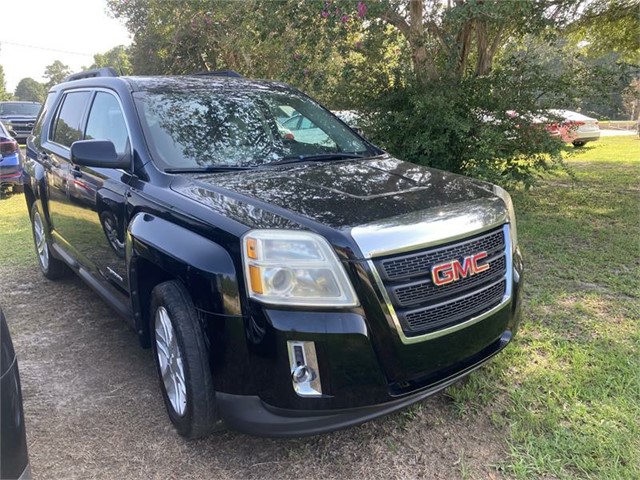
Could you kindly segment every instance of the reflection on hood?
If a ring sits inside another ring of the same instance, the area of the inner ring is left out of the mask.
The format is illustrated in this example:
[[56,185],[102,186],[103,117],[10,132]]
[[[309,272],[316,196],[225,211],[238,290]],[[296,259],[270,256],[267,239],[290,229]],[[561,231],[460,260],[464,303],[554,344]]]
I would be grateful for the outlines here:
[[327,163],[307,163],[299,165],[265,168],[240,172],[192,175],[188,181],[173,182],[173,189],[249,226],[264,228],[294,228],[309,220],[337,229],[346,229],[406,213],[491,197],[492,193],[481,183],[469,178],[404,162],[386,155],[368,160],[355,160]]

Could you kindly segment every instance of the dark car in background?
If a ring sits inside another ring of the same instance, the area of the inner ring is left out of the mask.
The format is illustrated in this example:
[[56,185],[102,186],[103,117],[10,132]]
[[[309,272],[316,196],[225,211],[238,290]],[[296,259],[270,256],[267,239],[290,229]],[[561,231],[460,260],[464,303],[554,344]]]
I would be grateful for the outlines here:
[[14,131],[16,140],[20,142],[25,142],[27,138],[31,133],[37,116],[42,105],[37,102],[13,101],[7,102],[0,102],[0,122],[4,123],[7,128]]
[[23,188],[23,176],[22,155],[18,144],[11,131],[0,122],[0,191],[2,193],[8,189],[13,189],[14,192],[21,192]]
[[31,478],[27,447],[21,390],[17,359],[4,313],[0,310],[0,380],[0,406],[1,418],[0,429],[1,433],[0,442],[0,479],[14,479],[26,480]]

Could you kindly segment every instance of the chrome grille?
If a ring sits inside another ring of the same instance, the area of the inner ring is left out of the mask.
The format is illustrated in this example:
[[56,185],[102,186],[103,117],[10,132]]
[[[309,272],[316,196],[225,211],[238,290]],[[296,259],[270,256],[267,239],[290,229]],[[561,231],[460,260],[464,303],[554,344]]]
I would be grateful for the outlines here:
[[441,298],[453,293],[483,285],[489,281],[494,279],[503,277],[506,270],[506,260],[504,254],[494,257],[489,263],[490,269],[474,276],[463,279],[458,282],[448,284],[441,286],[437,286],[432,282],[431,278],[403,286],[395,286],[389,288],[389,292],[394,300],[394,304],[404,307],[426,302],[439,298]]
[[499,304],[503,297],[506,287],[505,279],[498,282],[468,295],[450,302],[434,305],[418,310],[407,312],[403,314],[408,328],[411,332],[419,332],[432,331],[444,326],[448,326],[455,323],[460,320],[472,317]]
[[[406,336],[422,335],[458,324],[487,311],[501,303],[507,291],[507,243],[505,237],[508,233],[507,229],[502,227],[486,233],[435,248],[383,258],[374,261],[374,265],[379,274],[386,292]],[[430,272],[433,266],[470,256],[484,251],[488,252],[487,258],[480,263],[488,263],[490,268],[480,273],[462,278],[457,281],[440,286],[434,285]]]
[[482,251],[492,252],[497,249],[504,249],[505,242],[502,229],[484,235],[452,245],[443,247],[429,251],[399,256],[379,262],[381,275],[383,279],[392,280],[402,279],[424,274],[426,269],[430,270],[431,266],[457,258],[464,257]]
[[12,129],[17,133],[31,133],[32,129],[33,129],[34,121],[30,120],[31,121],[18,121],[14,120],[9,122],[12,126]]

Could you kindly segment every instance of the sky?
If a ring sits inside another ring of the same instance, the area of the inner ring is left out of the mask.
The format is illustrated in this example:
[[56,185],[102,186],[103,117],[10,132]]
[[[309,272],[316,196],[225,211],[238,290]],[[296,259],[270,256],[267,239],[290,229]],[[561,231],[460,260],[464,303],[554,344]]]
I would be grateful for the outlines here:
[[0,29],[0,64],[4,69],[7,92],[13,92],[21,78],[30,77],[38,81],[44,81],[42,76],[46,67],[58,59],[70,67],[72,72],[80,71],[83,66],[90,66],[93,62],[93,54],[102,53],[118,45],[129,45],[131,41],[130,35],[120,21],[110,17],[107,11],[106,0],[19,0],[6,3],[3,7],[3,20]]

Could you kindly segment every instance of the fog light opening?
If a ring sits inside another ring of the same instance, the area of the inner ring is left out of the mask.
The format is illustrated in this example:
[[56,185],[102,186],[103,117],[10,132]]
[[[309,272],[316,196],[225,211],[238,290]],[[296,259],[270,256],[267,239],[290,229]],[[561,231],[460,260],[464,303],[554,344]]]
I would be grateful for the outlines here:
[[299,396],[306,397],[322,396],[322,389],[320,379],[315,346],[314,342],[302,341],[288,341],[287,343],[290,363],[290,367],[293,389]]
[[302,365],[295,368],[292,374],[292,378],[294,383],[306,383],[310,382],[315,379],[316,375],[312,369],[306,365]]

